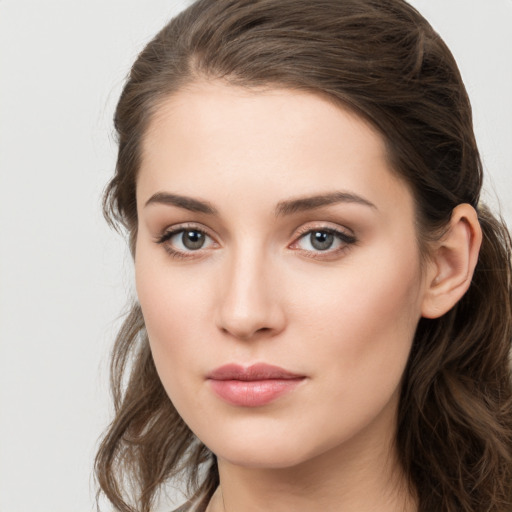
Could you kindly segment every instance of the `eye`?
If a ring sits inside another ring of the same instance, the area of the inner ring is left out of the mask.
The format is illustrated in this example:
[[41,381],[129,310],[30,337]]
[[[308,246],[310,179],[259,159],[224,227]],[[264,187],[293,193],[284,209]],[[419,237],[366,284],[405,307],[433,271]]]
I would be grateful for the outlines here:
[[178,257],[186,257],[191,253],[211,247],[215,243],[211,237],[203,230],[193,227],[182,227],[166,231],[157,241],[158,244],[162,244],[167,251],[173,256]]
[[205,233],[198,230],[187,229],[179,232],[170,237],[169,241],[174,245],[180,250],[190,250],[192,251],[200,249],[204,246],[207,239],[207,235]]
[[297,248],[304,251],[312,253],[323,253],[321,252],[332,254],[345,249],[350,245],[355,243],[356,239],[353,235],[331,228],[320,228],[318,229],[309,229],[300,236],[292,246],[292,248]]

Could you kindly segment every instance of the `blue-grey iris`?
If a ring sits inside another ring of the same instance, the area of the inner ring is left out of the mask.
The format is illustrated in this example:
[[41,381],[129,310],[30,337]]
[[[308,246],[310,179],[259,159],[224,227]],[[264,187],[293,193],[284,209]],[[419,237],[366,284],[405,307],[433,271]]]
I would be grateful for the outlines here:
[[325,250],[329,249],[332,245],[334,241],[334,235],[330,233],[322,231],[318,231],[311,233],[310,238],[311,244],[315,249],[320,250]]
[[193,250],[200,249],[204,245],[205,239],[205,235],[199,231],[193,230],[188,231],[184,231],[182,235],[182,242],[184,246],[188,249]]

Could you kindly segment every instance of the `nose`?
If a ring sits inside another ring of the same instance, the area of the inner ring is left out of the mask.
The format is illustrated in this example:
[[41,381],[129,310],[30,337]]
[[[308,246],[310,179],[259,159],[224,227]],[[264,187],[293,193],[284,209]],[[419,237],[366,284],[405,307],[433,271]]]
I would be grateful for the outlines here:
[[281,299],[280,281],[278,277],[279,271],[267,258],[250,251],[240,252],[225,263],[225,267],[220,280],[220,286],[221,290],[218,297],[217,312],[217,325],[220,330],[238,339],[247,340],[258,338],[275,336],[285,328],[286,320]]

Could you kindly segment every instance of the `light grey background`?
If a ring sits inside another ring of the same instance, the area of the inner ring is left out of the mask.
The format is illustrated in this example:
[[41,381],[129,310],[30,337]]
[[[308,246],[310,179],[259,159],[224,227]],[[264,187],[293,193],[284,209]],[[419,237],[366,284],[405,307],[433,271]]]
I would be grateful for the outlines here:
[[[129,66],[148,39],[176,12],[189,2],[173,0],[0,0],[0,512],[76,512],[93,510],[92,462],[98,437],[110,418],[107,358],[127,297],[133,290],[131,264],[122,239],[107,228],[100,213],[100,194],[113,170],[115,154],[111,123],[113,109]],[[512,0],[416,0],[412,3],[422,11],[447,42],[457,59],[473,103],[476,131],[487,173],[485,197],[495,206],[498,198],[510,225],[512,214]]]

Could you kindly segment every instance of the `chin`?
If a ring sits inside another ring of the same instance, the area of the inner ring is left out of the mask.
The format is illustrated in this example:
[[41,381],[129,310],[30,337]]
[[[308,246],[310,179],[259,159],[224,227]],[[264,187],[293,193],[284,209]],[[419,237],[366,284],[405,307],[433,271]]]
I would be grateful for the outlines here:
[[316,443],[313,437],[306,437],[300,432],[295,432],[296,435],[290,435],[290,431],[283,432],[279,431],[270,432],[265,430],[253,431],[243,429],[238,432],[221,433],[213,438],[205,439],[205,443],[217,457],[239,467],[251,468],[282,469],[295,467],[329,450],[332,446],[326,444],[325,440],[318,439]]
[[216,453],[217,457],[226,461],[233,465],[253,469],[283,469],[295,467],[306,461],[309,456],[297,452],[297,450],[289,450],[283,449],[279,450],[271,449],[267,447],[249,447],[245,446],[238,449],[235,447],[226,448],[226,450],[220,450]]

